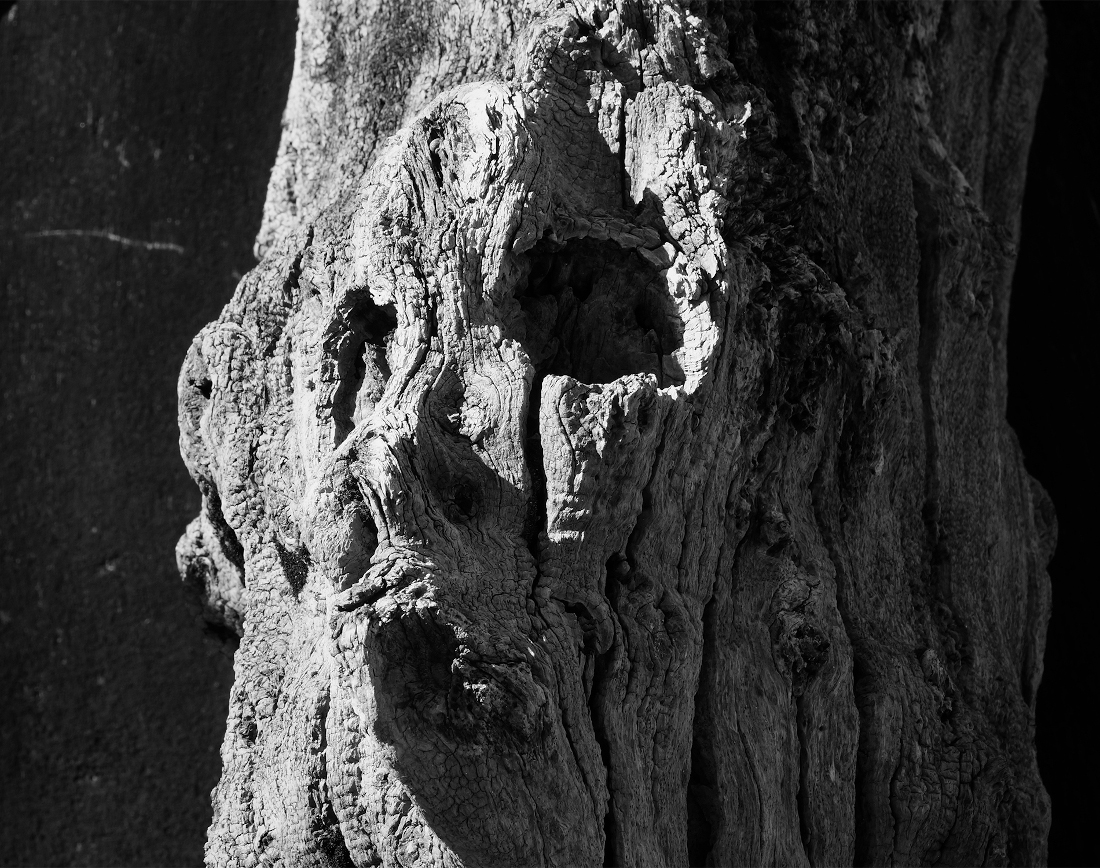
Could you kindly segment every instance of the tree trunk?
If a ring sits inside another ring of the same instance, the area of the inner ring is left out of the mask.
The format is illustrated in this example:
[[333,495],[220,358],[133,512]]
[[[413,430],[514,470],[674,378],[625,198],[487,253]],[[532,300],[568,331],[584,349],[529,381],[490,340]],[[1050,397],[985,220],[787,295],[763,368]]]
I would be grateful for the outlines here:
[[181,446],[204,503],[178,547],[182,573],[205,594],[209,615],[242,635],[206,858],[210,865],[661,865],[1032,864],[1044,861],[1049,811],[1031,743],[1055,532],[1051,502],[1028,474],[1004,415],[1007,308],[1027,153],[1043,71],[1044,30],[1037,4],[676,3],[671,0],[354,4],[345,0],[302,0],[294,81],[257,250],[266,256],[194,343],[180,378]]

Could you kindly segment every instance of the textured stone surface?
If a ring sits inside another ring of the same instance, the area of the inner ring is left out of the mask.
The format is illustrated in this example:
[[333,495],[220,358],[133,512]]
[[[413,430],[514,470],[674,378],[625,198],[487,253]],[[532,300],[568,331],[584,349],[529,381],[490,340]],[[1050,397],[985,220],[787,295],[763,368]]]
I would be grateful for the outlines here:
[[294,4],[223,4],[19,3],[0,19],[0,450],[0,865],[182,866],[200,864],[232,675],[230,656],[218,639],[204,635],[198,613],[176,580],[172,546],[200,500],[179,459],[174,393],[180,360],[194,334],[227,301],[240,274],[256,264],[251,254],[291,73],[295,20]]
[[293,88],[259,243],[267,255],[193,345],[179,379],[181,447],[204,504],[176,550],[186,579],[207,592],[207,615],[242,633],[207,856],[209,865],[831,864],[1031,864],[1043,861],[1049,808],[1035,766],[1031,729],[1050,599],[1045,569],[1057,533],[1049,499],[1028,476],[1005,416],[1005,325],[1024,168],[1042,73],[1043,23],[1032,4],[642,4],[532,5],[505,17],[486,4],[355,6],[330,2],[303,5]]

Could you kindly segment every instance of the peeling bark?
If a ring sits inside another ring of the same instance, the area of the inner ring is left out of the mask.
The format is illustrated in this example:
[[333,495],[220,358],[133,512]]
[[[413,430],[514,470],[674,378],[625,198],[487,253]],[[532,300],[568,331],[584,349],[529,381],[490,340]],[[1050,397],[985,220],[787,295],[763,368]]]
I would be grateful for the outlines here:
[[292,90],[258,247],[266,255],[192,347],[180,378],[181,449],[205,501],[179,548],[181,570],[207,597],[207,613],[241,636],[206,861],[212,865],[644,865],[1032,864],[1044,861],[1049,808],[1036,768],[1032,732],[1047,615],[1054,515],[1005,422],[1005,327],[1026,156],[1043,69],[1043,26],[1036,4],[464,3],[436,6],[304,0]]

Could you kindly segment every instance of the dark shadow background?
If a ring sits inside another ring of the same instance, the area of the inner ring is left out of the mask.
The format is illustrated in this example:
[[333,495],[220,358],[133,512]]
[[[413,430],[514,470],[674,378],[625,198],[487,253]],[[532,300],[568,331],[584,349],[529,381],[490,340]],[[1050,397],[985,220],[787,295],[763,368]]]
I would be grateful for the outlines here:
[[[0,87],[0,610],[0,865],[199,865],[232,676],[229,654],[204,628],[175,571],[172,548],[200,502],[176,449],[175,380],[191,336],[215,316],[249,267],[292,67],[296,15],[294,2],[69,4],[0,4]],[[1029,166],[1020,257],[1011,308],[1009,418],[1019,435],[1031,473],[1048,489],[1059,511],[1061,539],[1053,565],[1054,607],[1039,702],[1037,738],[1041,771],[1053,801],[1051,865],[1100,865],[1097,784],[1100,779],[1100,739],[1094,714],[1100,582],[1088,545],[1097,478],[1093,443],[1100,256],[1100,75],[1100,3],[1048,2],[1049,70]],[[108,231],[123,239],[173,245],[157,249],[89,235],[34,235],[65,230]]]
[[[199,507],[199,496],[178,455],[175,388],[180,365],[193,335],[217,314],[249,267],[292,69],[296,20],[295,3],[19,3],[0,19],[0,857],[2,865],[200,865],[211,794],[220,772],[219,750],[232,680],[231,658],[204,629],[175,572],[173,545]],[[121,237],[182,247],[150,250],[95,236],[34,236],[35,231],[109,230]]]
[[1008,418],[1020,438],[1028,469],[1049,492],[1058,510],[1059,544],[1050,568],[1053,588],[1053,612],[1048,635],[1044,677],[1038,693],[1037,740],[1040,771],[1053,802],[1049,855],[1050,865],[1100,866],[1100,723],[1096,714],[1100,635],[1095,619],[1100,609],[1100,574],[1095,553],[1097,526],[1097,347],[1100,340],[1100,122],[1100,2],[1043,2],[1048,28],[1048,71],[1028,166],[1020,249],[1010,309]]

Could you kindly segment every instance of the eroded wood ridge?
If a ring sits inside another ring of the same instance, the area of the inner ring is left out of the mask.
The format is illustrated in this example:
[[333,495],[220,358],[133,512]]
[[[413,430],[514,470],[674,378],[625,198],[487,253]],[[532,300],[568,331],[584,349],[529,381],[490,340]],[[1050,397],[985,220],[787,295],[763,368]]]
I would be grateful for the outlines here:
[[[208,865],[833,865],[866,862],[1028,863],[1043,856],[1046,808],[1030,737],[1048,595],[1031,485],[1003,416],[1003,320],[1018,202],[986,203],[971,189],[940,134],[960,119],[937,108],[955,10],[625,3],[463,4],[400,16],[401,3],[354,10],[329,1],[303,3],[291,106],[259,244],[268,253],[190,350],[180,381],[181,450],[203,494],[203,509],[178,546],[182,573],[204,595],[208,617],[241,636],[207,856]],[[409,30],[408,64],[391,77],[404,114],[351,100],[379,62],[361,27],[394,33]],[[1025,103],[1042,69],[1034,61],[1016,85],[998,85],[989,139],[1003,125],[1032,123],[1004,107]],[[1032,7],[1008,18],[993,74],[1042,35]],[[434,25],[455,37],[453,48],[431,40]],[[971,441],[992,437],[988,460]]]

